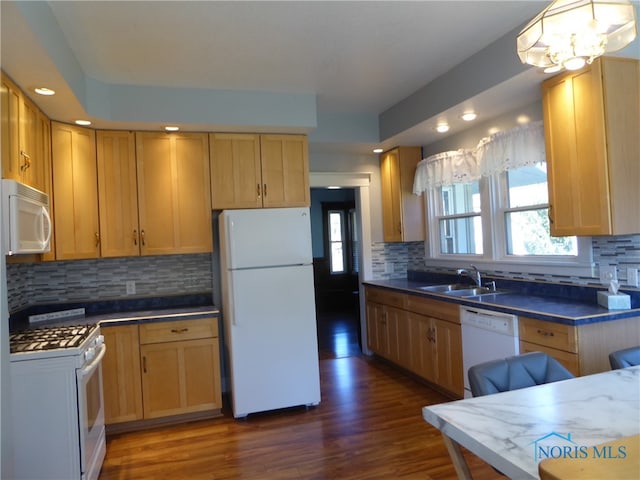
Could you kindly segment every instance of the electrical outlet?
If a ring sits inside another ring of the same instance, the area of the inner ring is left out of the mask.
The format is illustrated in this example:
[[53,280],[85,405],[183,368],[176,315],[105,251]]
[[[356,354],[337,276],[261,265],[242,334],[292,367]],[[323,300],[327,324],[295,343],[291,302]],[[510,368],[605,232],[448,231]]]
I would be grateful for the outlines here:
[[608,266],[604,265],[599,267],[599,273],[600,283],[603,284],[608,285],[611,280],[617,280],[617,271],[615,266]]
[[635,287],[639,286],[638,272],[638,268],[627,268],[627,285]]
[[136,293],[136,286],[135,281],[126,281],[126,294],[129,295],[135,295]]

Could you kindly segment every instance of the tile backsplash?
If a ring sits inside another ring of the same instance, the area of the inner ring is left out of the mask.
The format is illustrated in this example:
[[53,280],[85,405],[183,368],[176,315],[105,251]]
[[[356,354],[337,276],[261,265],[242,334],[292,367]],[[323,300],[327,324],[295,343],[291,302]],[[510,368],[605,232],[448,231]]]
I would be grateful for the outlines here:
[[56,303],[72,301],[99,300],[127,297],[126,282],[135,282],[135,293],[128,297],[142,297],[207,292],[212,291],[212,261],[211,254],[194,254],[190,255],[175,255],[102,259],[35,263],[31,264],[7,263],[8,300],[10,313],[33,304]]
[[[428,270],[425,266],[425,251],[423,242],[414,242],[410,243],[377,243],[372,245],[373,267],[373,279],[377,280],[381,279],[404,278],[408,269],[413,270]],[[618,278],[621,284],[625,284],[627,279],[627,268],[635,268],[640,270],[640,235],[626,235],[622,236],[612,236],[592,237],[592,244],[593,260],[596,266],[615,266],[618,271]],[[600,284],[599,279],[590,277],[564,276],[555,273],[547,275],[535,274],[529,274],[517,272],[518,278],[525,280],[569,283],[579,285]],[[498,276],[511,276],[509,272],[499,271],[501,272],[484,272]]]

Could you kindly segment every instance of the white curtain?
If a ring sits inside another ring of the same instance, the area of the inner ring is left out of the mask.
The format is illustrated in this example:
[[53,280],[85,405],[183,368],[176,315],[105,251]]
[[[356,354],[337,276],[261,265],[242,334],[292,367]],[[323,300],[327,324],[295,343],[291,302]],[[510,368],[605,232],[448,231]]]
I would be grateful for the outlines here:
[[517,127],[504,132],[498,132],[481,140],[475,150],[482,176],[491,176],[511,169],[534,165],[546,161],[543,123],[540,121]]
[[422,160],[418,163],[415,174],[413,192],[418,195],[427,190],[456,183],[463,183],[470,182],[479,178],[480,176],[477,160],[473,150],[461,149],[460,150],[444,152],[433,155]]
[[481,140],[475,149],[463,149],[439,153],[426,158],[418,163],[414,179],[413,193],[418,195],[427,190],[456,183],[464,183],[476,180],[482,176],[490,176],[510,169],[533,165],[546,161],[543,122],[539,121],[494,134]]

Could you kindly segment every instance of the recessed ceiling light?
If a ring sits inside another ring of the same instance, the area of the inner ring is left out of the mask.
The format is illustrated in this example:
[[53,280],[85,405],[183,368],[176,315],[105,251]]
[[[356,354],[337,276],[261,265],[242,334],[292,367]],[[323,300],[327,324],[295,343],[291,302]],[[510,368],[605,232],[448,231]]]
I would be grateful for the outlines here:
[[497,127],[492,127],[488,129],[488,133],[491,135],[492,135],[500,131],[501,130]]
[[46,96],[50,96],[55,94],[55,91],[51,89],[44,87],[39,87],[34,89],[34,91],[38,94]]
[[437,132],[442,133],[448,132],[450,128],[448,124],[446,123],[441,123],[437,125],[436,130]]
[[168,132],[172,132],[179,131],[179,127],[177,126],[165,126],[164,129]]
[[531,120],[529,116],[522,114],[516,118],[517,123],[521,125],[527,124],[530,123]]
[[382,153],[383,151],[383,149],[381,148],[375,148],[374,150],[373,148],[373,153]]
[[77,120],[74,122],[78,125],[82,126],[86,126],[91,125],[91,121],[85,120]]
[[471,111],[467,112],[466,112],[461,116],[462,120],[467,121],[472,121],[476,119],[477,118],[477,114],[475,112]]

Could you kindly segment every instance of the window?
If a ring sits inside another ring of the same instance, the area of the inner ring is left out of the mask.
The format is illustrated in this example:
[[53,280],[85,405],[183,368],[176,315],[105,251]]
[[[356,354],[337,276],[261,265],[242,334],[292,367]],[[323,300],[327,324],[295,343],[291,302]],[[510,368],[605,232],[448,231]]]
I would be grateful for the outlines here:
[[348,201],[344,202],[322,202],[325,259],[327,259],[327,270],[332,275],[357,275],[359,270],[358,265],[361,245],[358,237],[357,216],[354,202]]
[[330,210],[328,214],[329,250],[330,254],[330,272],[333,274],[345,272],[345,250],[344,219],[344,215],[343,211],[335,210]]
[[461,183],[439,188],[439,204],[438,221],[440,236],[440,249],[443,254],[481,254],[483,250],[481,216],[481,203],[478,181],[467,183]]
[[548,197],[546,163],[539,163],[533,166],[527,166],[508,171],[501,176],[505,184],[502,190],[506,196],[503,210],[504,216],[506,251],[507,255],[561,255],[576,256],[578,252],[577,237],[551,237],[549,232]]
[[482,139],[475,150],[462,149],[432,155],[418,164],[414,186],[414,193],[426,192],[428,233],[427,254],[429,264],[449,267],[465,261],[495,263],[494,268],[501,269],[505,263],[518,264],[517,271],[548,272],[548,266],[562,267],[565,275],[574,266],[576,275],[586,273],[584,269],[591,269],[591,256],[590,239],[583,237],[552,237],[549,230],[547,177],[542,122],[523,126]]

